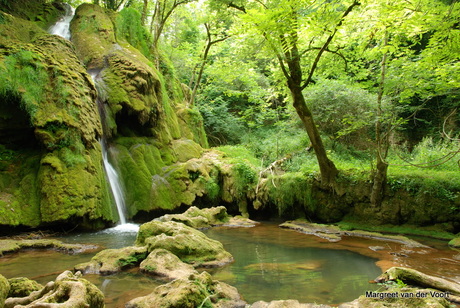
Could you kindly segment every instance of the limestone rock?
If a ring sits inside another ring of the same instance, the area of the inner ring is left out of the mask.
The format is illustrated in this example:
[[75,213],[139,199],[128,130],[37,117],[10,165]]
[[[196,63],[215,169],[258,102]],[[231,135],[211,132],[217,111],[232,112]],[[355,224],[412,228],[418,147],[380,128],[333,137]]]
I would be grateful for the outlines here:
[[392,267],[376,279],[377,282],[383,282],[400,280],[408,284],[423,287],[427,287],[435,289],[444,292],[448,292],[456,296],[460,296],[460,284],[449,281],[445,279],[428,275],[416,270],[408,268],[400,267]]
[[207,228],[212,226],[224,224],[229,221],[229,216],[227,213],[226,208],[222,206],[209,208],[200,209],[194,206],[192,206],[183,213],[181,214],[169,214],[159,217],[158,220],[164,222],[171,221],[180,222],[184,224],[193,228]]
[[145,273],[169,280],[179,279],[187,279],[190,275],[194,274],[198,275],[198,272],[191,265],[184,263],[175,255],[168,251],[164,249],[155,249],[149,254],[145,260],[141,262],[140,266],[140,270]]
[[191,264],[196,267],[200,266],[207,267],[221,266],[228,263],[232,262],[233,258],[230,253],[225,250],[220,242],[211,239],[201,232],[181,223],[171,221],[169,222],[151,221],[140,226],[136,241],[136,245],[143,245],[147,246],[147,250],[150,252],[158,248],[162,248],[168,250],[177,256],[183,261]]
[[0,307],[3,307],[4,305],[5,300],[7,297],[9,293],[10,289],[10,285],[8,281],[5,277],[0,274]]
[[51,249],[59,251],[70,254],[79,253],[97,248],[97,247],[92,245],[70,244],[64,243],[58,240],[52,239],[44,239],[24,240],[20,240],[4,239],[0,241],[0,256],[6,253],[16,252],[22,249],[26,249],[30,248],[37,249]]
[[281,228],[288,228],[302,233],[314,235],[328,240],[332,242],[340,241],[342,236],[350,236],[368,238],[385,241],[400,243],[408,247],[415,248],[415,247],[428,248],[429,247],[407,237],[399,235],[386,235],[381,233],[357,230],[341,230],[338,226],[321,224],[312,223],[299,219],[298,220],[288,221],[280,225]]
[[[339,305],[339,308],[359,308],[363,307],[370,308],[397,308],[401,307],[416,308],[420,307],[431,308],[446,308],[451,307],[449,301],[444,297],[440,297],[432,296],[431,293],[435,290],[408,288],[392,288],[382,292],[377,292],[375,297],[362,295],[357,299],[351,302]],[[425,294],[422,296],[419,294]],[[403,297],[408,296],[410,297]]]
[[8,281],[10,285],[10,290],[8,294],[8,297],[24,297],[29,296],[32,292],[40,290],[44,287],[40,284],[33,280],[24,277],[20,277],[18,278],[13,278],[8,280]]
[[150,294],[146,296],[137,298],[132,300],[126,304],[125,308],[145,308],[154,307],[171,308],[179,307],[183,308],[206,307],[210,304],[214,307],[219,308],[232,308],[245,307],[246,303],[241,298],[236,288],[230,286],[221,282],[213,281],[209,273],[204,272],[199,275],[193,275],[186,279],[177,279],[167,284],[162,285],[158,287]]
[[65,271],[57,277],[55,281],[47,283],[43,289],[30,293],[30,295],[25,297],[10,297],[5,302],[5,308],[19,307],[36,308],[85,308],[89,307],[94,308],[101,308],[105,307],[104,300],[104,296],[99,289],[87,280],[82,278],[80,273],[73,274],[71,271]]
[[130,246],[119,249],[106,249],[99,252],[88,262],[79,264],[75,266],[75,270],[80,271],[85,274],[96,274],[107,275],[119,272],[123,269],[139,265],[141,261],[147,257],[147,249],[143,246]]

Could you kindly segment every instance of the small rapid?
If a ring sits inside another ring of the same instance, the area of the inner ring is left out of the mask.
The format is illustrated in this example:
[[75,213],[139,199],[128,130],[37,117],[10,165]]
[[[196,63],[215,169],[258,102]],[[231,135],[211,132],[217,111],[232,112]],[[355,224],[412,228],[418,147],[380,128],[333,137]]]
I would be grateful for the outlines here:
[[63,4],[65,5],[66,14],[59,19],[55,24],[48,29],[48,32],[51,34],[57,35],[62,37],[68,40],[70,40],[71,36],[70,27],[70,23],[73,18],[75,13],[75,9],[71,6],[67,4]]

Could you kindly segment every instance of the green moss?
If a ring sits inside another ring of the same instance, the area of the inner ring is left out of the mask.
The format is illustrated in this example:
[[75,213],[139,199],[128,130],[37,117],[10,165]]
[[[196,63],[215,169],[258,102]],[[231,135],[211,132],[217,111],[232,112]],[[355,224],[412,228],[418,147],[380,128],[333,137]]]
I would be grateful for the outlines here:
[[8,280],[10,285],[10,293],[9,291],[8,297],[24,297],[29,296],[30,293],[36,291],[43,289],[43,285],[40,284],[33,280],[28,279],[28,278],[21,277],[19,278],[13,278]]
[[456,237],[456,238],[451,239],[448,244],[449,244],[449,246],[456,248],[460,248],[460,237]]
[[8,281],[5,277],[0,274],[0,307],[3,307],[4,305],[5,300],[8,296],[10,289],[10,285]]
[[114,43],[116,43],[112,20],[109,18],[104,9],[97,5],[86,3],[84,3],[77,8],[73,19],[70,26],[72,34],[72,41],[75,45],[77,49],[77,53],[80,59],[90,68],[99,68],[103,67],[103,58],[112,48]]
[[437,226],[423,227],[408,224],[399,226],[395,225],[371,225],[364,223],[360,221],[358,222],[345,220],[337,223],[337,225],[343,230],[361,230],[375,232],[410,235],[421,236],[441,239],[450,240],[455,236],[451,233],[445,230],[446,226],[440,225]]
[[269,187],[269,200],[274,203],[278,211],[278,216],[285,216],[296,217],[299,213],[296,212],[301,208],[309,209],[308,210],[311,214],[315,211],[316,204],[312,196],[312,185],[308,177],[301,173],[286,173],[282,175],[269,178],[267,182],[266,182]]
[[151,38],[148,32],[142,24],[141,19],[140,13],[136,9],[130,8],[124,8],[116,17],[116,35],[118,40],[125,40],[131,44],[134,47],[141,51],[143,55],[147,57],[151,56],[150,50],[151,42]]

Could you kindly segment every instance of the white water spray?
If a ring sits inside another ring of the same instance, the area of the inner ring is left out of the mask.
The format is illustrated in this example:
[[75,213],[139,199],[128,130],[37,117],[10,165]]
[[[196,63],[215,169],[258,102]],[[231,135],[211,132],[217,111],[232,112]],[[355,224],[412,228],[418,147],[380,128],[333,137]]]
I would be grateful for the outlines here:
[[75,13],[75,9],[66,3],[65,6],[66,14],[59,19],[54,25],[49,28],[48,32],[51,34],[58,35],[68,40],[70,40],[71,36],[70,29],[70,23]]
[[[124,195],[117,171],[115,169],[109,161],[108,156],[107,142],[105,138],[105,134],[103,131],[103,136],[101,141],[100,141],[102,149],[103,163],[109,183],[115,202],[120,221],[119,225],[106,231],[111,232],[115,233],[120,232],[138,232],[139,226],[131,223],[127,223],[126,216],[126,208]],[[98,89],[98,92],[102,91],[102,85],[101,87],[102,80],[98,75],[98,71],[93,72],[89,72],[92,78]],[[105,116],[103,102],[98,97],[97,102],[100,115],[104,128]],[[104,97],[103,93],[98,93],[99,97]]]

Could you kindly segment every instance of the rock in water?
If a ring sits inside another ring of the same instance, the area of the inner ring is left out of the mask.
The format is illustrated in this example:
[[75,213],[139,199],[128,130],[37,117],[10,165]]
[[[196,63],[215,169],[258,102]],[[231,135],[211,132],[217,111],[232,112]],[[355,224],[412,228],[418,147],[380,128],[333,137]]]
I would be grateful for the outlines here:
[[211,267],[220,266],[232,262],[233,258],[231,254],[225,250],[220,242],[210,239],[203,233],[198,230],[177,222],[169,222],[151,221],[140,226],[136,241],[136,245],[146,245],[149,252],[161,248],[168,250],[177,256],[183,261],[197,267]]
[[213,280],[209,273],[204,272],[199,275],[192,275],[187,279],[177,279],[167,284],[162,285],[158,287],[150,294],[146,296],[133,299],[125,305],[126,308],[145,308],[152,307],[171,308],[179,307],[183,308],[202,307],[209,307],[209,304],[217,308],[243,308],[246,304],[241,298],[237,290],[233,287],[224,283]]
[[164,249],[154,249],[148,256],[140,265],[140,270],[145,273],[167,279],[168,280],[173,280],[179,278],[185,279],[194,274],[198,274],[194,267],[188,264],[184,263],[175,255],[168,251]]
[[77,272],[76,275],[69,271],[65,271],[57,277],[55,281],[47,283],[43,289],[30,293],[30,295],[26,297],[10,297],[5,302],[5,308],[11,308],[20,305],[19,307],[36,308],[89,308],[101,308],[105,307],[103,293],[94,285],[85,279],[81,278],[81,273]]

